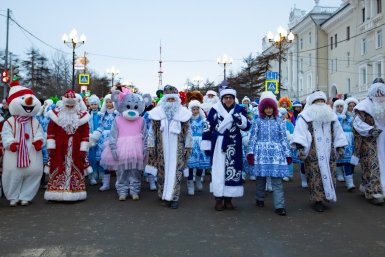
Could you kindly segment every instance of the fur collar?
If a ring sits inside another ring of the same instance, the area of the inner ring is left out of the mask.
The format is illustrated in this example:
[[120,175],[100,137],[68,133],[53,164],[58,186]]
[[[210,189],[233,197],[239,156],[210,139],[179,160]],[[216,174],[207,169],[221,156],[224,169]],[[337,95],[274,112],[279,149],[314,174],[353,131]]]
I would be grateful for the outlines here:
[[[84,111],[80,111],[79,116],[79,127],[83,125],[88,122],[90,118],[90,114],[88,112]],[[58,115],[59,111],[56,109],[54,110],[50,110],[48,113],[48,117],[55,123],[60,126],[58,122]]]
[[[188,121],[191,117],[192,115],[191,111],[186,108],[186,107],[181,106],[178,108],[178,112],[174,114],[173,120],[176,121],[184,122]],[[166,115],[161,105],[160,105],[148,112],[149,116],[150,119],[155,120],[161,120],[166,119]]]
[[221,102],[217,102],[212,108],[216,110],[220,115],[220,116],[225,117],[227,117],[230,113],[231,115],[236,105],[234,105],[234,108],[229,112],[226,111]]
[[356,110],[365,112],[374,117],[373,102],[369,99],[371,98],[367,97],[365,99],[360,102],[354,107],[353,111],[357,111]]

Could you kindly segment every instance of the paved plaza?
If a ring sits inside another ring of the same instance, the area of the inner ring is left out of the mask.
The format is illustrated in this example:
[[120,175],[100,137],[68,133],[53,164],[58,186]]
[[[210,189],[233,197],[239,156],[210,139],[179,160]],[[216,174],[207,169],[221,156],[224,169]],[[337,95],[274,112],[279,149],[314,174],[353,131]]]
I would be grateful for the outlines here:
[[[96,186],[88,188],[88,198],[85,202],[69,203],[46,203],[43,198],[44,191],[40,190],[34,201],[27,207],[8,207],[8,203],[3,197],[0,201],[0,257],[49,256],[71,257],[104,256],[225,256],[292,257],[345,256],[385,256],[385,206],[379,207],[368,204],[358,192],[348,193],[345,189],[343,183],[338,183],[337,191],[338,203],[327,205],[331,207],[324,213],[316,213],[311,207],[307,190],[300,188],[299,176],[297,172],[293,181],[284,183],[288,216],[282,217],[275,214],[272,208],[272,195],[269,194],[264,208],[259,208],[254,205],[254,182],[247,181],[245,185],[245,197],[233,201],[237,208],[233,211],[216,212],[213,207],[214,201],[212,196],[208,191],[207,175],[204,190],[193,197],[186,196],[186,183],[182,184],[182,195],[179,209],[175,210],[162,206],[155,193],[148,190],[148,185],[144,183],[140,201],[135,202],[131,200],[123,202],[118,201],[115,191],[99,192]],[[360,175],[356,173],[356,183]]]

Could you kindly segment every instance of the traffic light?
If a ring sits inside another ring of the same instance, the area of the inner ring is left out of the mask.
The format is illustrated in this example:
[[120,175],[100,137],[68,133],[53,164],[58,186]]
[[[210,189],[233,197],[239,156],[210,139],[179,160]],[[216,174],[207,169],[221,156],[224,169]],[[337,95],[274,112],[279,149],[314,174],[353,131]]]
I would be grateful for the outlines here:
[[2,82],[4,83],[8,83],[10,79],[9,76],[9,72],[8,70],[4,70],[2,73]]

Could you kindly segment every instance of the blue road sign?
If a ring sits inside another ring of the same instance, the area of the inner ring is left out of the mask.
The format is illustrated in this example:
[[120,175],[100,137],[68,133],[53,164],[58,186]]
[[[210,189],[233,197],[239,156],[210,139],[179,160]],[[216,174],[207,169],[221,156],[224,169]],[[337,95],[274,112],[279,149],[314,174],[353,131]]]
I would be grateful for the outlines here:
[[266,80],[278,80],[279,78],[278,79],[279,74],[278,72],[268,71],[266,73]]

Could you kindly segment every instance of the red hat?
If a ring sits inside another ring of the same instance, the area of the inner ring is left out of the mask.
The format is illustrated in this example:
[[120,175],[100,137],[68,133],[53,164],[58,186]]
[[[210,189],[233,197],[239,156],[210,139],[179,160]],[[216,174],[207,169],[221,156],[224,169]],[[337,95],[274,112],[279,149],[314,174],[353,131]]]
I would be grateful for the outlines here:
[[28,88],[21,86],[18,80],[17,80],[10,82],[10,88],[9,95],[6,101],[7,101],[8,106],[15,98],[28,94],[34,94],[32,90]]
[[62,96],[63,105],[67,104],[72,105],[76,104],[77,102],[77,100],[76,95],[74,90],[70,89],[71,90],[67,90],[65,94],[63,95],[65,96]]

